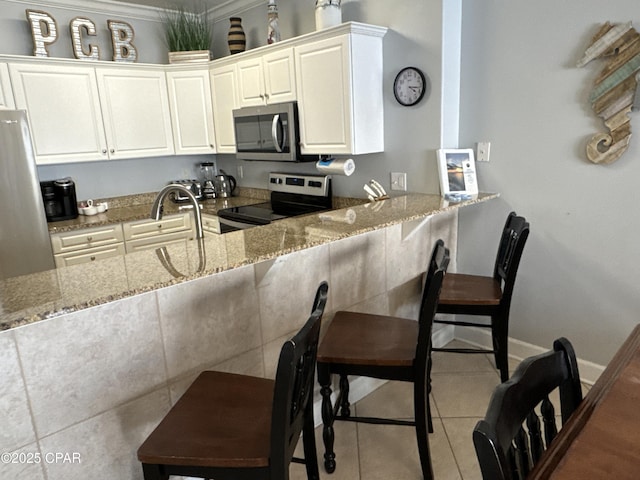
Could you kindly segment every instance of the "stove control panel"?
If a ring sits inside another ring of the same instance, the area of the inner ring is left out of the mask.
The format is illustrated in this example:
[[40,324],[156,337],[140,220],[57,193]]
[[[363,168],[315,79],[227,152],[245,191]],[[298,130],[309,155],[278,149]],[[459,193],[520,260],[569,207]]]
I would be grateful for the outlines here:
[[279,192],[292,193],[317,196],[322,196],[326,197],[331,195],[331,175],[319,175],[279,173],[269,173],[269,190]]

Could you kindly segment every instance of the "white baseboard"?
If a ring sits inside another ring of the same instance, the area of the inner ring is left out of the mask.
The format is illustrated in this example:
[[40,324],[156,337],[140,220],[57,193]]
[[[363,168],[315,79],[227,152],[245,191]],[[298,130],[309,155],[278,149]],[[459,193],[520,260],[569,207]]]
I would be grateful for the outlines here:
[[[487,330],[469,327],[455,329],[454,338],[482,348],[492,348],[491,333]],[[513,338],[509,338],[509,357],[519,362],[528,357],[540,354],[550,350],[551,346],[547,347],[542,347],[524,342]],[[584,360],[578,358],[578,366],[582,382],[591,385],[594,383],[604,370],[605,367],[588,361]]]

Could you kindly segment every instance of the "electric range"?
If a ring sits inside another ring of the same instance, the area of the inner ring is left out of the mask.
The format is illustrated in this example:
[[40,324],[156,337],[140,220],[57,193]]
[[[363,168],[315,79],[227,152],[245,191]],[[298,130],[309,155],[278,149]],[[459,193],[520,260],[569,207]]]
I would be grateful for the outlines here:
[[327,175],[297,174],[273,172],[269,174],[268,188],[271,192],[270,201],[248,205],[222,209],[217,212],[221,233],[264,225],[280,219],[332,209],[332,197],[331,176]]

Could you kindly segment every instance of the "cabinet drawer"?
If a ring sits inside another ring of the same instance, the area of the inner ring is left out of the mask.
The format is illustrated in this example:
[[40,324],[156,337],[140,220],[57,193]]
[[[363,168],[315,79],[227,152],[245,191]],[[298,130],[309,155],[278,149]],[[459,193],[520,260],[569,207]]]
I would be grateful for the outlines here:
[[51,241],[54,254],[65,253],[87,248],[92,248],[115,243],[123,242],[123,232],[120,224],[107,226],[62,233],[51,234]]
[[119,243],[99,247],[83,249],[76,251],[58,254],[54,255],[56,267],[62,267],[75,265],[83,263],[88,263],[93,261],[100,260],[124,254],[125,250],[124,243]]
[[220,234],[220,229],[218,217],[214,215],[204,214],[202,216],[203,231],[209,233]]
[[191,213],[167,215],[160,220],[144,220],[129,222],[123,224],[124,237],[126,242],[139,239],[152,238],[167,234],[185,231],[190,231],[192,227]]
[[175,243],[183,243],[194,237],[193,233],[190,231],[185,231],[160,235],[152,236],[144,238],[139,238],[135,240],[130,240],[126,241],[126,253],[130,253],[138,251],[158,248],[167,245]]

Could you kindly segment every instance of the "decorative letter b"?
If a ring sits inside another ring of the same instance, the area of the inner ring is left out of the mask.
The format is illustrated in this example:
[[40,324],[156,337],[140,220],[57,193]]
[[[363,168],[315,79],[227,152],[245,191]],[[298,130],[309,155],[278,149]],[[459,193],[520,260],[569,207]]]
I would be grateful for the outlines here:
[[111,32],[113,51],[113,61],[120,62],[137,62],[137,51],[132,42],[134,37],[134,32],[132,26],[125,22],[119,22],[108,20],[108,26]]
[[47,45],[54,43],[57,39],[57,26],[55,21],[49,14],[45,12],[27,9],[26,12],[31,28],[34,45],[33,55],[39,57],[49,57]]

